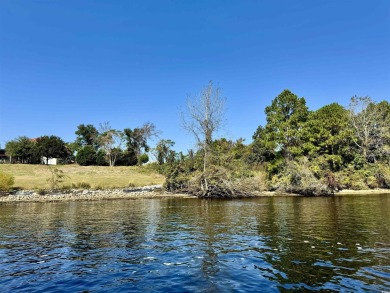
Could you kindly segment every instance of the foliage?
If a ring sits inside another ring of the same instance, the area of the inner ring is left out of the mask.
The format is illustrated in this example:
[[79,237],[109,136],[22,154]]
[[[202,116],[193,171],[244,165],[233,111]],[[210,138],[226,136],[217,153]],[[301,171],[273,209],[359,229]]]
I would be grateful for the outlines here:
[[299,98],[294,94],[288,90],[285,90],[273,100],[270,106],[266,107],[265,111],[267,122],[264,135],[266,148],[267,147],[268,151],[278,152],[286,159],[291,159],[295,156],[301,154],[301,148],[297,147],[302,143],[301,130],[309,112],[304,98]]
[[298,98],[289,91],[284,91],[266,108],[267,124],[258,128],[253,136],[254,141],[250,146],[251,152],[248,157],[248,163],[253,166],[259,165],[264,167],[267,172],[269,181],[269,188],[276,190],[301,193],[307,195],[319,195],[333,192],[343,188],[362,189],[382,187],[387,188],[388,168],[390,161],[390,133],[389,129],[390,121],[390,106],[388,102],[376,103],[368,97],[352,97],[348,110],[336,103],[325,106],[315,111],[308,111],[303,100]]
[[99,149],[96,154],[96,165],[101,166],[107,166],[108,164],[106,160],[106,153],[103,151],[105,150]]
[[49,136],[43,136],[39,137],[36,141],[36,145],[37,153],[40,157],[45,157],[46,159],[46,164],[48,164],[48,160],[51,158],[65,158],[68,156],[69,152],[63,140],[56,136],[53,135]]
[[170,154],[172,157],[171,149],[174,145],[175,143],[171,140],[167,139],[169,140],[161,139],[157,144],[155,150],[157,160],[160,165],[161,165],[168,161]]
[[123,134],[124,132],[124,138],[126,142],[127,151],[134,152],[138,158],[141,154],[142,150],[148,152],[150,148],[146,141],[152,137],[157,136],[158,132],[155,125],[153,123],[147,122],[142,127],[134,128],[133,130],[129,128],[124,129]]
[[78,183],[72,183],[71,187],[75,189],[90,189],[91,187],[92,186],[88,183],[84,182],[80,182]]
[[0,171],[0,192],[5,192],[9,191],[12,187],[14,183],[14,176],[13,176],[10,174],[3,172]]
[[225,198],[245,197],[252,196],[254,193],[265,189],[264,172],[256,172],[249,167],[246,162],[249,151],[249,148],[244,144],[242,139],[235,141],[223,139],[211,141],[208,158],[209,162],[205,173],[203,170],[203,160],[204,156],[202,148],[195,153],[191,152],[186,156],[180,154],[176,156],[176,160],[170,165],[166,164],[167,167],[166,172],[166,189],[173,191],[184,191],[198,196],[204,198],[214,197]]
[[[152,150],[158,162],[152,162],[140,168],[139,172],[148,176],[152,174],[158,178],[157,172],[166,176],[165,186],[168,190],[189,192],[200,197],[235,197],[248,196],[266,189],[310,195],[322,195],[331,194],[345,188],[357,189],[378,188],[390,188],[390,105],[388,101],[375,102],[369,97],[352,97],[348,108],[335,103],[326,105],[314,111],[308,111],[305,98],[300,98],[289,90],[284,90],[265,108],[266,124],[258,126],[249,145],[245,144],[244,139],[232,140],[215,137],[223,122],[224,102],[220,89],[210,82],[199,94],[188,98],[186,112],[182,114],[184,128],[193,135],[197,143],[197,149],[189,150],[187,154],[173,150],[175,142],[162,138]],[[111,128],[108,123],[101,124],[99,131],[92,125],[80,124],[76,132],[77,137],[74,142],[65,144],[58,136],[43,136],[35,140],[25,137],[19,137],[6,143],[6,152],[18,163],[38,163],[42,157],[51,158],[61,158],[68,162],[73,162],[73,154],[77,152],[76,161],[81,165],[120,165],[125,166],[142,165],[149,161],[149,139],[157,136],[158,132],[154,124],[149,122],[140,127],[126,128],[122,131]],[[66,176],[58,169],[50,169],[51,176],[47,181],[52,189],[58,189]],[[152,178],[142,178],[142,184],[135,183],[132,176],[128,177],[121,175],[126,182],[121,181],[120,186],[149,184],[156,181]],[[111,182],[111,176],[108,183],[95,182],[98,174],[92,173],[94,186],[119,185]],[[64,188],[71,186],[69,182]],[[109,173],[115,173],[118,168]]]
[[390,106],[388,102],[384,101],[379,104],[375,103],[370,97],[359,97],[353,96],[351,100],[349,107],[350,122],[353,130],[353,135],[352,137],[353,141],[360,151],[362,156],[366,159],[367,162],[375,162],[379,159],[384,159],[389,160],[390,130]]
[[122,132],[117,130],[113,129],[106,123],[106,124],[101,126],[102,130],[99,141],[102,149],[104,152],[106,156],[106,160],[111,167],[116,165],[115,164],[117,159],[121,153],[122,149],[121,148],[124,142],[124,136]]
[[15,158],[19,162],[23,164],[24,163],[35,163],[39,162],[39,156],[37,156],[36,145],[34,141],[29,138],[25,136],[21,136],[17,138],[6,143],[6,153],[11,156]]
[[99,145],[99,133],[97,129],[93,125],[89,124],[87,125],[82,124],[78,125],[78,128],[75,133],[77,136],[75,143],[80,147],[87,146],[92,146],[95,150],[96,151],[98,149]]
[[135,154],[132,150],[128,150],[124,151],[121,151],[121,152],[118,156],[116,163],[117,166],[133,166],[137,165],[138,161],[138,160]]
[[80,165],[83,166],[96,165],[97,163],[97,153],[95,149],[92,145],[87,145],[83,147],[77,152],[76,158],[76,162]]
[[48,183],[51,190],[57,190],[60,186],[61,182],[62,184],[66,176],[63,171],[63,170],[56,168],[49,167],[49,168],[51,175],[47,180]]
[[285,192],[289,192],[312,196],[315,195],[327,195],[332,193],[337,190],[337,185],[333,181],[333,175],[330,175],[322,177],[318,177],[312,169],[309,161],[306,157],[302,157],[296,160],[288,161],[281,172],[273,176],[270,183],[271,189]]
[[[230,197],[246,195],[265,188],[286,192],[292,192],[307,195],[325,195],[334,193],[343,188],[389,188],[389,172],[390,134],[388,129],[390,113],[390,105],[384,101],[378,104],[369,99],[352,97],[351,103],[369,100],[363,111],[353,112],[336,103],[325,106],[315,111],[309,111],[304,98],[299,98],[289,90],[285,90],[273,100],[270,106],[266,107],[267,122],[265,126],[259,126],[253,136],[253,141],[248,147],[242,140],[232,141],[225,139],[214,140],[205,127],[205,111],[200,114],[198,109],[192,108],[191,123],[187,123],[188,130],[192,131],[199,144],[199,149],[185,156],[173,155],[171,161],[160,159],[160,170],[167,175],[167,188],[171,190],[181,190],[195,194],[201,197]],[[356,125],[363,112],[376,121],[371,126],[370,143],[359,143]],[[260,172],[261,176],[256,178],[256,172]],[[208,103],[199,104],[198,108]],[[376,112],[375,119],[371,117]]]
[[142,165],[148,162],[149,161],[149,157],[148,155],[144,153],[145,154],[141,154],[138,158],[138,165]]

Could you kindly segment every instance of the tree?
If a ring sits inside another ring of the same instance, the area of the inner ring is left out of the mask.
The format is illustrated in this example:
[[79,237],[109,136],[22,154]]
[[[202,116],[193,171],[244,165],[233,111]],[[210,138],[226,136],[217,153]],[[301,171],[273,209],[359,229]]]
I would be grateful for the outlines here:
[[123,134],[124,132],[124,137],[126,141],[127,150],[130,152],[133,151],[138,159],[142,152],[148,152],[150,148],[147,143],[149,139],[153,137],[158,135],[158,131],[156,130],[156,126],[150,122],[146,122],[142,127],[134,128],[133,130],[129,128],[124,129]]
[[40,157],[45,157],[46,159],[46,164],[48,164],[48,160],[51,158],[66,158],[68,155],[68,151],[63,140],[56,136],[53,135],[49,136],[42,136],[37,139],[36,142],[37,153],[38,153]]
[[254,142],[251,145],[251,152],[248,159],[250,163],[255,163],[259,164],[260,163],[269,162],[275,159],[276,155],[276,149],[273,143],[268,141],[266,131],[264,127],[260,125],[252,137]]
[[83,166],[96,165],[97,161],[97,155],[96,151],[92,145],[87,145],[83,147],[77,152],[76,158],[76,162],[80,165]]
[[266,139],[269,143],[268,147],[280,153],[286,159],[292,159],[294,155],[300,155],[301,131],[302,127],[307,118],[309,112],[304,98],[299,98],[289,90],[285,90],[275,98],[270,106],[266,107],[265,112],[267,119],[267,124],[265,128]]
[[149,160],[149,156],[145,153],[143,154],[141,154],[138,158],[138,164],[141,165],[142,165],[148,162]]
[[304,137],[302,147],[305,151],[306,155],[311,159],[322,158],[328,162],[331,171],[336,171],[340,168],[343,161],[347,161],[351,157],[351,138],[350,140],[351,132],[349,126],[348,110],[336,103],[332,103],[321,108],[316,111],[310,113],[303,129]]
[[116,163],[116,165],[121,166],[133,166],[138,164],[138,159],[135,154],[132,150],[128,151],[129,150],[124,150],[123,152],[122,150],[118,157]]
[[121,152],[121,148],[124,142],[124,136],[122,132],[118,130],[112,129],[108,122],[101,124],[101,134],[99,137],[99,143],[101,147],[106,155],[107,161],[111,167],[115,165],[117,159]]
[[37,161],[36,158],[35,153],[35,142],[29,138],[25,136],[21,136],[19,137],[6,143],[6,150],[7,154],[18,159],[19,162],[24,163],[33,163]]
[[222,124],[224,115],[224,108],[225,100],[222,96],[221,89],[212,85],[214,84],[210,81],[208,85],[197,95],[187,97],[187,105],[186,112],[182,114],[183,128],[193,135],[203,153],[203,173],[201,183],[201,189],[203,193],[207,193],[209,188],[207,176],[210,147],[212,142],[213,136],[220,128]]
[[99,134],[98,130],[92,125],[90,124],[87,125],[81,124],[78,126],[78,130],[74,133],[77,135],[76,142],[80,147],[88,145],[92,146],[97,150],[99,146]]
[[390,127],[389,123],[390,119],[390,105],[385,101],[379,104],[375,103],[370,97],[359,97],[355,96],[351,98],[349,106],[349,116],[351,125],[354,133],[353,138],[353,142],[360,150],[364,159],[369,162],[374,162],[382,156],[388,156],[388,143],[390,140]]
[[16,140],[10,140],[12,141],[8,141],[5,146],[5,150],[7,154],[10,158],[10,162],[12,162],[12,157],[17,157],[18,151],[18,144]]
[[171,147],[173,147],[175,143],[171,140],[167,139],[169,140],[161,139],[157,144],[155,150],[157,160],[160,165],[161,165],[168,161],[167,160],[171,150]]

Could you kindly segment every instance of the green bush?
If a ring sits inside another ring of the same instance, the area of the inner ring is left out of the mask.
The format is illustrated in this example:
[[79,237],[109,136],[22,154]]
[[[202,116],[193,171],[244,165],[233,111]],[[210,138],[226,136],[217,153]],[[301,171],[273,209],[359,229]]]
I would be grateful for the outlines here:
[[11,175],[0,171],[0,191],[4,191],[6,192],[10,190],[14,183],[14,177]]
[[76,156],[76,161],[79,165],[83,166],[96,165],[97,163],[97,155],[96,151],[93,146],[88,145],[86,146],[85,146],[79,150]]
[[142,154],[138,157],[138,161],[139,165],[141,165],[147,163],[149,160],[149,156],[146,154]]
[[342,188],[356,190],[361,190],[379,188],[390,188],[390,166],[383,164],[366,164],[362,166],[358,166],[359,169],[357,171],[355,165],[349,165],[342,171],[337,173],[337,180],[341,183]]
[[132,151],[122,151],[118,156],[117,160],[115,164],[117,166],[133,166],[137,165],[137,158],[136,154]]
[[108,166],[108,164],[106,158],[106,154],[103,150],[99,150],[96,155],[96,165],[101,166]]
[[383,188],[390,188],[390,165],[380,164],[378,168],[378,171],[376,175],[378,182],[379,186]]

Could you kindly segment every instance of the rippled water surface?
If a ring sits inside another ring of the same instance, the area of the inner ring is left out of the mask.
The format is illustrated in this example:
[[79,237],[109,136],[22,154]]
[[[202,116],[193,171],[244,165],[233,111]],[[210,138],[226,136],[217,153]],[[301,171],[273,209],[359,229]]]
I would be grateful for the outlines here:
[[301,292],[319,290],[330,292],[373,292],[390,291],[390,195],[369,195],[322,198],[279,197],[231,201],[186,199],[156,199],[89,202],[31,203],[9,203],[0,205],[0,287],[2,292],[244,292],[281,292],[292,291]]

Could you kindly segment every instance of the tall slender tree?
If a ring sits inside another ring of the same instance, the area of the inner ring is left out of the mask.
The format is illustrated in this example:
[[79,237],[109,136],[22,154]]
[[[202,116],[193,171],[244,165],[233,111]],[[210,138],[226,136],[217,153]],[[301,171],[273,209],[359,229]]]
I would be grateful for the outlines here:
[[186,111],[182,113],[183,128],[193,135],[197,142],[203,153],[203,174],[201,182],[201,190],[206,194],[209,188],[207,175],[209,164],[209,156],[211,144],[215,133],[221,128],[224,117],[224,111],[225,99],[222,95],[222,90],[218,87],[214,87],[213,83],[210,81],[208,85],[197,95],[187,97],[187,104]]

